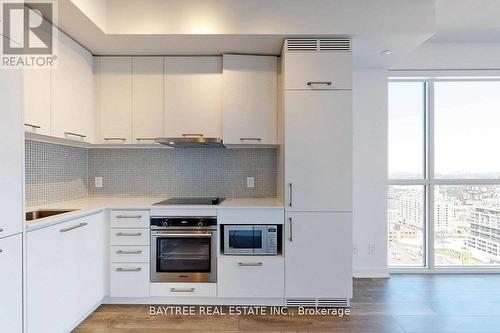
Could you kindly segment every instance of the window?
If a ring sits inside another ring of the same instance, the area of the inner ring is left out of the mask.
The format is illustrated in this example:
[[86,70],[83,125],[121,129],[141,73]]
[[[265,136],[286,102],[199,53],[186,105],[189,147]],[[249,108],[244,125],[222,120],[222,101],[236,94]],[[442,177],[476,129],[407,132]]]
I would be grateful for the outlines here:
[[500,266],[500,155],[494,152],[495,143],[500,142],[500,80],[476,79],[391,79],[389,83],[389,180],[388,215],[389,231],[388,262],[390,267],[423,268],[431,269]]

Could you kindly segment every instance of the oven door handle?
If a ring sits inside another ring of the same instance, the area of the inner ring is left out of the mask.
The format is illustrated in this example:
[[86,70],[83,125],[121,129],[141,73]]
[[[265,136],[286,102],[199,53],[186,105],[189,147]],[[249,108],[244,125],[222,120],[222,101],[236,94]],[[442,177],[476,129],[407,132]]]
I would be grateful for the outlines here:
[[170,233],[166,233],[156,232],[151,235],[155,236],[159,236],[167,238],[180,238],[178,237],[187,238],[197,237],[202,238],[208,238],[212,237],[212,234],[209,233],[205,234],[199,234],[179,233],[175,233],[177,234]]

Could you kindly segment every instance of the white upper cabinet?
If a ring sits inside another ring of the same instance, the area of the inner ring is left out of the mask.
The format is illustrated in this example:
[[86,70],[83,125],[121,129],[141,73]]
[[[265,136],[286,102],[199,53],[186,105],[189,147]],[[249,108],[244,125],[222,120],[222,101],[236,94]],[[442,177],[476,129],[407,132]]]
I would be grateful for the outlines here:
[[2,121],[0,121],[0,156],[1,163],[0,182],[0,210],[2,214],[0,221],[0,238],[22,232],[24,220],[23,211],[23,175],[24,171],[22,162],[24,153],[23,116],[22,112],[23,102],[23,75],[22,71],[14,70],[3,70],[0,76],[0,94]]
[[222,134],[222,57],[215,57],[202,56],[198,57],[164,57],[164,64],[165,130],[165,137],[195,137],[199,136],[221,138]]
[[28,132],[46,135],[51,135],[51,111],[50,94],[51,96],[50,81],[51,72],[50,68],[29,68],[24,70],[24,117],[25,130]]
[[163,136],[164,118],[164,100],[163,96],[164,92],[163,81],[163,57],[132,57],[132,127],[133,143],[149,143],[153,142],[155,138]]
[[352,89],[352,52],[319,51],[321,52],[286,52],[284,58],[284,65],[285,69],[284,76],[284,89],[310,89],[308,90],[323,89],[331,90],[336,89]]
[[352,94],[350,90],[327,91],[310,91],[298,90],[296,91],[285,91],[285,152],[286,210],[291,211],[352,211]]
[[98,57],[99,71],[98,83],[99,99],[98,106],[100,110],[100,143],[132,143],[132,57]]
[[225,144],[277,144],[277,57],[273,56],[229,55],[223,55],[223,140]]
[[52,103],[51,124],[52,136],[88,142],[94,142],[94,130],[95,126],[94,109],[94,74],[93,58],[91,53],[84,49],[74,41],[63,33],[59,31],[58,36],[58,47],[57,62],[51,71],[51,105]]

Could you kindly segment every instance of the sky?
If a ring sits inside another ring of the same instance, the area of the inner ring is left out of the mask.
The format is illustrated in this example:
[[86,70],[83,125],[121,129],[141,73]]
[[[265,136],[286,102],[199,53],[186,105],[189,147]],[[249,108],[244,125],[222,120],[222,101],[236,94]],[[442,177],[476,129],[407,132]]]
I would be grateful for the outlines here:
[[[467,82],[436,82],[434,90],[435,136],[435,175],[444,178],[487,178],[494,174],[500,178],[500,154],[495,150],[500,141],[500,81]],[[390,82],[389,87],[389,173],[392,177],[403,174],[415,178],[423,177],[424,109],[423,102],[424,90],[423,83],[415,82]]]

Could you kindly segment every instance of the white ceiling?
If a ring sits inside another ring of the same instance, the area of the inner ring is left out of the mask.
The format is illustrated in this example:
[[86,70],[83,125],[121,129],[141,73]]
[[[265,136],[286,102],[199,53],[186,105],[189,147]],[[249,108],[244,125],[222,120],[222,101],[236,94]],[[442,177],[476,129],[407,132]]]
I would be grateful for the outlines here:
[[450,42],[467,43],[496,43],[500,42],[500,0],[436,0],[436,32],[429,42],[433,42],[446,43]]

